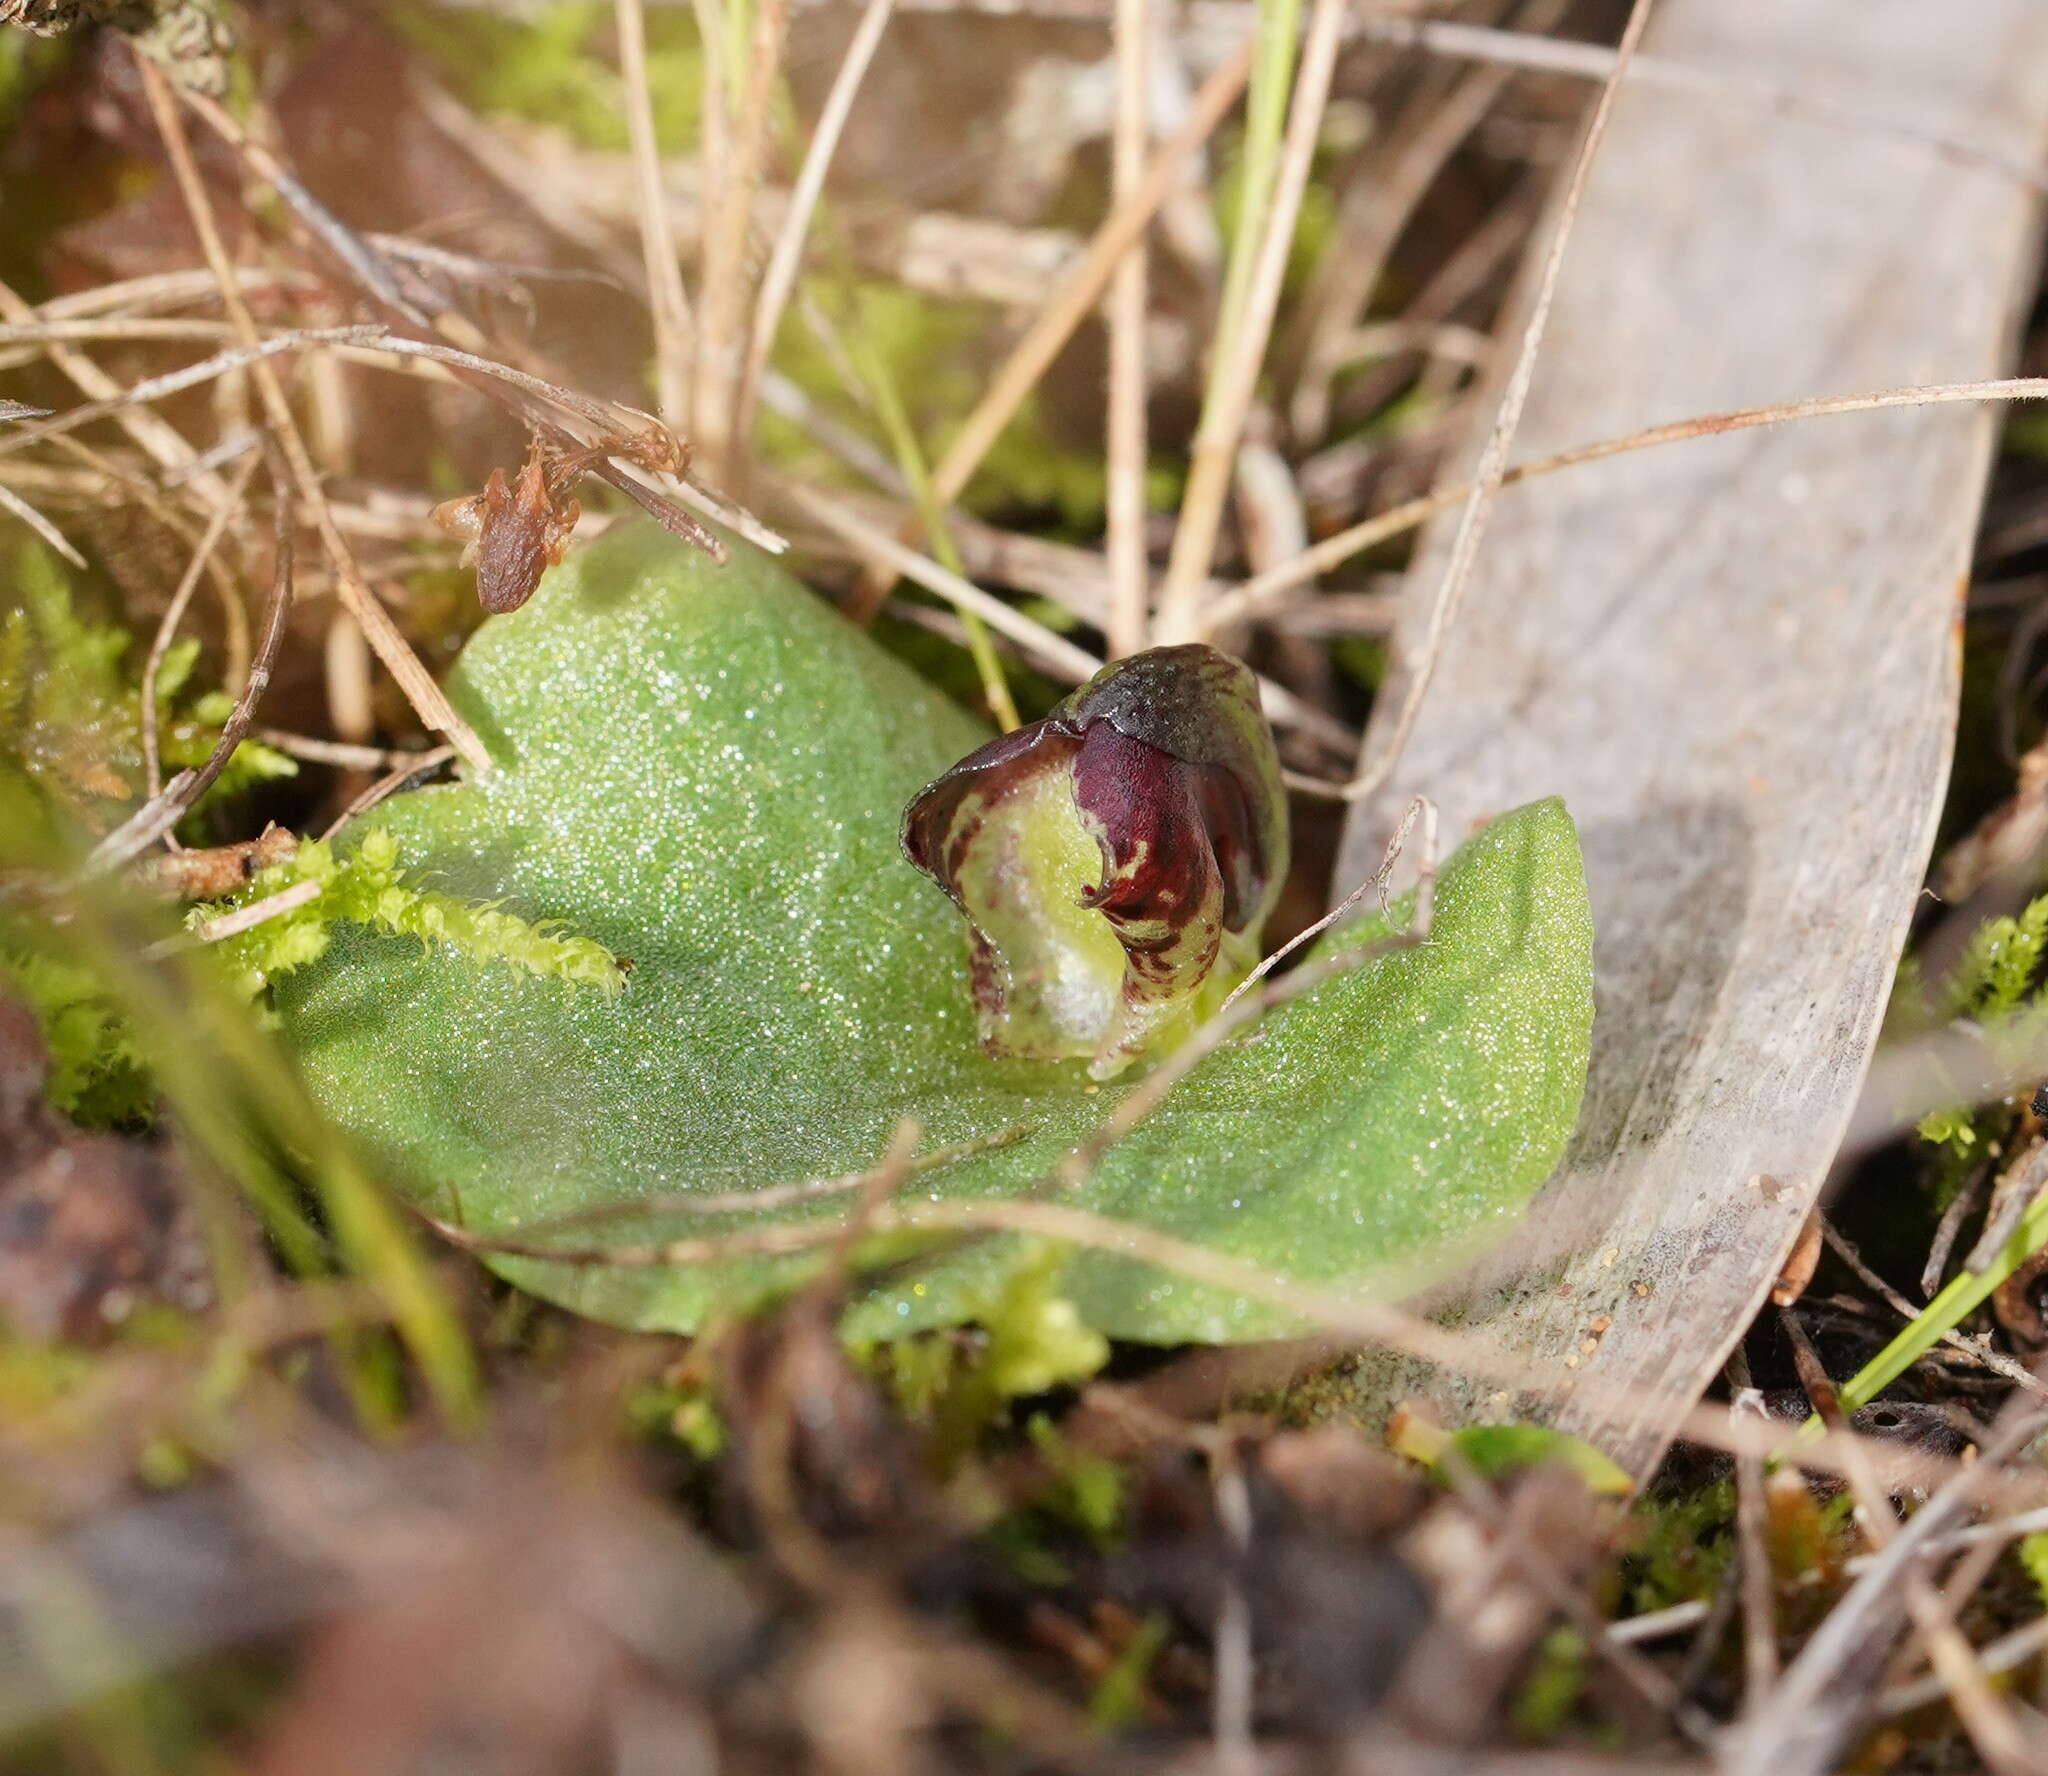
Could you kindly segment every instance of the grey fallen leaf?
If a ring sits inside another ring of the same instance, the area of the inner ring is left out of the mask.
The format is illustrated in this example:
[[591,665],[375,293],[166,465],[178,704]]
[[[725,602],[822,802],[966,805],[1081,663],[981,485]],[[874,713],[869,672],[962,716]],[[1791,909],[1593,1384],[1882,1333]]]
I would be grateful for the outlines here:
[[[1407,795],[1437,797],[1448,834],[1537,793],[1564,795],[1582,826],[1597,936],[1593,1074],[1575,1141],[1520,1232],[1455,1293],[1461,1324],[1527,1356],[1533,1409],[1646,1472],[1758,1308],[1822,1185],[1858,1097],[1927,862],[1949,765],[1956,703],[1958,606],[1999,411],[1950,405],[1817,421],[1683,443],[1526,483],[1503,494],[1418,729],[1383,800],[1353,818],[1337,891],[1369,872]],[[1923,141],[1860,136],[1785,111],[1765,117],[1705,95],[1624,89],[1582,209],[1515,454],[1523,459],[1667,420],[1802,396],[2008,373],[2021,297],[2034,283],[2033,193],[2003,173],[1946,157]],[[1841,93],[1915,131],[1984,139],[2029,166],[2048,144],[2048,11],[2028,0],[1990,0],[1967,11],[1855,0],[1666,0],[1643,48],[1670,63],[1737,70],[1787,90]],[[1370,1417],[1404,1394],[1429,1387],[1487,1418],[1507,1409],[1450,1381],[1367,1361],[1330,1389],[1324,1404]],[[1450,541],[1442,526],[1410,576],[1403,643],[1410,659]],[[1590,1354],[1584,1327],[1611,1318]]]

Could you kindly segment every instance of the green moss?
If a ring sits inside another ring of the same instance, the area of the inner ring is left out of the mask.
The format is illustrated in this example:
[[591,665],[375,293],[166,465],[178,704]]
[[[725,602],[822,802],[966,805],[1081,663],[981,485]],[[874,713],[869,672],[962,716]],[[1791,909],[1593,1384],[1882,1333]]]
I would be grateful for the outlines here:
[[372,829],[343,857],[325,842],[307,842],[293,857],[261,873],[232,901],[193,909],[194,924],[307,882],[319,885],[318,895],[286,912],[220,942],[215,951],[240,994],[252,1000],[282,976],[315,961],[326,952],[337,922],[348,921],[443,948],[473,963],[501,965],[526,974],[616,993],[624,989],[626,967],[599,943],[561,930],[558,922],[531,923],[494,905],[483,905],[416,884],[400,866],[397,842],[386,829]]

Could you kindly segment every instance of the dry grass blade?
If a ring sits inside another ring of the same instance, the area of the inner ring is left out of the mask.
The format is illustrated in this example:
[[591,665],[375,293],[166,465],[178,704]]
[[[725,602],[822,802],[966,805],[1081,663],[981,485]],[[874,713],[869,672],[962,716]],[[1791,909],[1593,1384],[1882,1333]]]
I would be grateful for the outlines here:
[[1367,800],[1382,787],[1398,764],[1432,682],[1445,639],[1455,621],[1495,496],[1505,481],[1507,457],[1526,402],[1576,214],[1612,113],[1614,102],[1651,13],[1652,0],[1633,0],[1629,18],[1573,166],[1513,369],[1466,501],[1418,656],[1408,674],[1399,713],[1378,753],[1368,755],[1353,783],[1353,799]]

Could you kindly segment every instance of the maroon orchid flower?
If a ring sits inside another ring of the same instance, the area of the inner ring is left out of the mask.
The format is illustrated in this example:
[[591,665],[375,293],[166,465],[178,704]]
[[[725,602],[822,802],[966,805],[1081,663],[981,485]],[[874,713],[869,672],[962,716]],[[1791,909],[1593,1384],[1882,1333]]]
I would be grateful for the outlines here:
[[968,921],[972,984],[983,1047],[994,1056],[1046,1061],[1085,1058],[1100,1079],[1183,1036],[1257,962],[1260,928],[1286,871],[1288,840],[1286,805],[1278,761],[1251,671],[1227,655],[1200,644],[1150,650],[1109,666],[1040,720],[980,747],[911,800],[903,821],[903,846],[910,860],[949,893]]

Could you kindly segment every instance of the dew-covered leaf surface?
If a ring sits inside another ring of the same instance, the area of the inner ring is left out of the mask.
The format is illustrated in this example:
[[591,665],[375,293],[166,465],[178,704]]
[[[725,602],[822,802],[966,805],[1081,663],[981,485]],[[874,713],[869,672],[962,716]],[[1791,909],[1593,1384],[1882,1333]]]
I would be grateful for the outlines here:
[[[728,1193],[859,1171],[877,1161],[900,1117],[917,1118],[925,1150],[1022,1127],[1022,1136],[915,1177],[898,1200],[1018,1192],[1038,1182],[1131,1085],[1088,1086],[1083,1069],[989,1061],[975,1045],[959,915],[898,853],[897,824],[907,798],[987,735],[761,556],[741,548],[722,571],[651,528],[633,527],[575,553],[520,614],[486,623],[461,659],[450,688],[502,764],[485,779],[396,797],[378,815],[429,881],[570,925],[632,961],[628,990],[612,998],[347,928],[324,960],[280,985],[280,1006],[311,1081],[328,1108],[431,1213],[497,1234],[651,1195]],[[1308,1280],[1402,1295],[1506,1228],[1557,1160],[1580,1103],[1591,1023],[1590,930],[1576,838],[1561,804],[1550,800],[1501,817],[1466,844],[1442,871],[1431,942],[1387,955],[1272,1014],[1250,1039],[1206,1062],[1069,1200]],[[807,1259],[645,1268],[502,1260],[521,1285],[600,1319],[681,1331],[795,1279]],[[1105,1253],[1078,1253],[1061,1283],[1095,1326],[1132,1339],[1228,1341],[1283,1329],[1275,1314]],[[971,1318],[1015,1253],[1011,1240],[988,1237],[898,1263],[853,1303],[855,1329],[878,1334]],[[551,1236],[576,1247],[733,1231],[765,1216],[676,1213],[672,1205]],[[846,1196],[785,1200],[776,1218],[842,1216]]]

